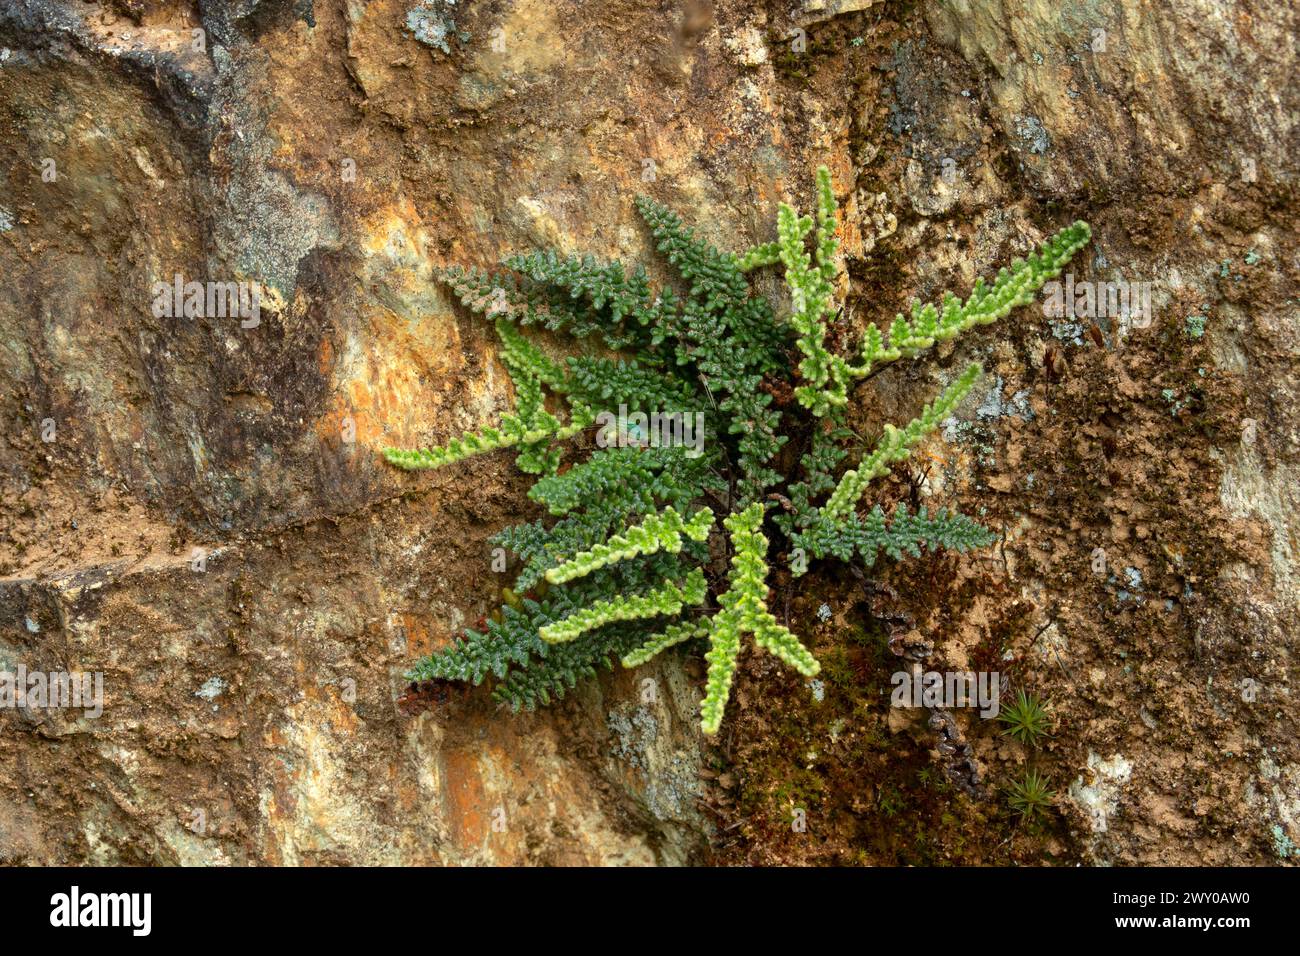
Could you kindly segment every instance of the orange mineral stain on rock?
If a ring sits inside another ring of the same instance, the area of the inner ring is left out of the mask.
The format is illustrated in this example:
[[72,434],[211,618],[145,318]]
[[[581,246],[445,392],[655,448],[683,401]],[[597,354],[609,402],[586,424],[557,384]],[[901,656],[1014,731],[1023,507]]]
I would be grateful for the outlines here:
[[397,625],[406,636],[406,652],[412,659],[428,655],[435,649],[451,643],[452,638],[445,634],[445,626],[440,626],[437,630],[431,629],[432,618],[427,615],[418,615],[410,613],[403,613],[398,616]]
[[332,341],[327,337],[323,337],[318,352],[318,369],[323,376],[328,376],[332,369],[335,359],[335,351]]
[[447,824],[454,841],[463,850],[479,849],[484,845],[490,833],[490,809],[476,755],[458,750],[447,750],[443,754]]

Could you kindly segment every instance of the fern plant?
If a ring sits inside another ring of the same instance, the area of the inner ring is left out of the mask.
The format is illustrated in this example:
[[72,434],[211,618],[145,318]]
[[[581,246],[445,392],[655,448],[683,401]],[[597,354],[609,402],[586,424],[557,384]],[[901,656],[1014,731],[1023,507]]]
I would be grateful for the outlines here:
[[[887,425],[873,449],[850,468],[842,420],[852,386],[886,363],[910,357],[975,325],[991,323],[1030,299],[1090,239],[1089,226],[1077,221],[961,300],[947,294],[937,306],[915,304],[884,331],[868,324],[853,357],[834,354],[827,345],[837,271],[838,217],[829,172],[818,170],[816,213],[806,218],[782,204],[775,239],[736,255],[707,244],[671,210],[644,196],[635,201],[656,245],[680,278],[679,285],[655,290],[644,269],[545,252],[507,256],[499,273],[451,268],[441,276],[465,307],[493,318],[518,405],[497,423],[433,449],[382,451],[388,463],[406,470],[457,466],[470,457],[511,447],[520,470],[538,476],[527,495],[550,516],[504,529],[492,539],[517,557],[519,571],[502,607],[479,628],[413,665],[410,680],[495,681],[493,697],[517,710],[548,703],[614,660],[635,668],[674,645],[706,642],[708,670],[700,720],[706,734],[720,729],[745,636],[803,676],[816,675],[820,666],[806,646],[768,607],[769,531],[776,534],[795,574],[804,573],[807,558],[874,563],[881,552],[895,559],[941,548],[963,551],[991,542],[990,531],[958,512],[863,507],[867,487],[901,461],[961,403],[981,374],[970,364],[907,425]],[[751,292],[748,272],[780,265],[792,300],[789,314],[779,319],[770,301]],[[556,362],[524,330],[545,329],[585,344],[579,353]],[[791,437],[806,448],[795,463],[781,452]],[[683,442],[685,416],[691,417],[703,442]]]

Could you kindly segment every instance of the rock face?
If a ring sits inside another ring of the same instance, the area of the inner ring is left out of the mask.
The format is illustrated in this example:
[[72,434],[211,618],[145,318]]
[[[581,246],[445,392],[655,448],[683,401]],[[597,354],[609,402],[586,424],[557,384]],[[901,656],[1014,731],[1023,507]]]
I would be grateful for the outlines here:
[[[731,249],[770,239],[779,200],[809,201],[812,168],[830,165],[845,214],[847,325],[889,317],[912,295],[959,290],[1071,218],[1088,218],[1097,238],[1076,279],[1149,287],[1151,316],[1022,314],[955,347],[997,374],[934,449],[949,456],[927,490],[978,508],[1009,533],[995,560],[958,562],[977,594],[957,621],[931,602],[906,608],[954,668],[1013,660],[1016,680],[1048,690],[1057,724],[1041,762],[1061,792],[1056,835],[1025,850],[1116,863],[1267,862],[1300,844],[1300,749],[1293,738],[1300,440],[1297,424],[1297,10],[1269,2],[962,0],[926,4],[687,2],[217,0],[100,3],[10,0],[0,21],[0,669],[103,672],[104,711],[0,709],[0,861],[28,863],[684,863],[732,853],[791,861],[891,857],[854,841],[863,799],[801,807],[814,822],[797,843],[749,830],[739,850],[701,803],[714,763],[733,764],[750,819],[777,819],[753,751],[707,750],[694,726],[699,680],[680,659],[591,682],[545,713],[503,715],[479,692],[439,699],[407,690],[404,667],[494,607],[505,579],[492,571],[486,538],[524,511],[526,485],[499,456],[415,479],[383,468],[375,447],[438,443],[507,409],[513,400],[486,327],[451,303],[431,277],[445,263],[490,264],[504,252],[541,246],[654,262],[630,199],[649,191]],[[178,275],[182,282],[258,283],[260,311],[217,318],[167,317],[157,300]],[[853,412],[864,433],[909,415],[939,375],[892,369]],[[993,781],[1029,761],[990,729],[968,727]],[[759,754],[795,750],[775,722],[751,728]],[[845,615],[817,623],[814,603],[798,621],[828,648]],[[844,728],[808,744],[834,762]],[[741,726],[768,698],[740,695]],[[889,746],[915,754],[919,745],[900,733]]]

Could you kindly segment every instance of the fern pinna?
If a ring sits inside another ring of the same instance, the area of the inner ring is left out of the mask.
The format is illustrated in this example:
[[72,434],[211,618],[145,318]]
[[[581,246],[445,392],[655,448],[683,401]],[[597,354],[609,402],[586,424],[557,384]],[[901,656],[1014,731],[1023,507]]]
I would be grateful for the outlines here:
[[[450,269],[442,277],[466,307],[494,318],[503,362],[514,384],[518,408],[495,424],[431,450],[384,449],[388,463],[406,469],[446,467],[501,448],[515,449],[519,469],[538,476],[528,494],[549,517],[506,528],[492,539],[520,562],[506,602],[483,626],[414,665],[410,680],[495,681],[494,697],[516,709],[548,703],[615,660],[637,667],[669,647],[695,640],[707,642],[708,671],[701,713],[705,733],[720,728],[744,637],[803,675],[816,675],[820,666],[798,637],[767,608],[770,533],[777,533],[795,575],[805,572],[807,558],[865,562],[941,548],[964,550],[990,543],[992,533],[966,516],[946,511],[861,509],[868,484],[885,474],[953,412],[981,376],[978,365],[969,365],[905,427],[887,426],[874,448],[848,469],[842,419],[852,386],[885,363],[911,357],[976,325],[991,323],[1032,298],[1091,237],[1088,225],[1077,221],[987,283],[981,279],[965,301],[947,294],[938,305],[916,305],[883,330],[869,323],[853,356],[834,355],[826,345],[834,303],[839,223],[829,172],[817,171],[817,209],[809,218],[782,204],[775,239],[736,256],[705,243],[671,211],[645,196],[636,202],[656,245],[681,278],[676,288],[654,289],[643,268],[541,252],[506,257],[502,272]],[[792,304],[784,320],[750,288],[747,272],[781,266]],[[555,362],[523,330],[535,326],[588,344],[583,353]],[[794,476],[782,475],[780,453],[790,435],[809,439]],[[564,453],[583,458],[565,466]]]

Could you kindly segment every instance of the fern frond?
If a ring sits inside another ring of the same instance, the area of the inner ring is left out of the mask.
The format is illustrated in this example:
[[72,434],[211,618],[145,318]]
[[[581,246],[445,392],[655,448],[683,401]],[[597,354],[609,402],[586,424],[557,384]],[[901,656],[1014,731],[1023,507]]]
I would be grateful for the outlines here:
[[841,362],[837,369],[845,377],[860,378],[870,373],[875,365],[905,357],[913,357],[936,343],[951,339],[977,324],[989,324],[1009,314],[1012,309],[1031,303],[1035,294],[1049,281],[1059,276],[1063,268],[1091,238],[1091,230],[1087,222],[1077,221],[1058,232],[1026,260],[1016,259],[1010,267],[1000,269],[991,286],[979,278],[969,298],[962,302],[950,293],[945,294],[938,308],[931,304],[922,305],[914,300],[908,319],[899,313],[890,327],[887,340],[874,325],[868,327],[861,348],[861,364],[855,367]]
[[[992,543],[996,536],[987,528],[967,516],[942,510],[931,516],[923,506],[913,516],[903,502],[888,519],[878,504],[864,519],[855,514],[831,520],[821,516],[805,529],[791,534],[791,544],[805,549],[814,558],[832,557],[848,562],[858,555],[868,569],[873,566],[880,551],[896,560],[908,555],[920,557],[922,545],[933,552],[941,548],[963,552]],[[795,568],[793,572],[797,577],[802,571]]]
[[466,630],[464,636],[449,647],[417,661],[405,677],[412,681],[443,679],[469,682],[477,686],[489,672],[502,679],[512,665],[525,666],[532,655],[542,652],[542,644],[538,636],[538,621],[546,619],[544,607],[533,600],[524,599],[521,609],[503,606],[500,621],[488,620],[484,631]]
[[551,513],[564,516],[549,528],[538,521],[506,529],[493,538],[493,543],[508,548],[525,562],[514,587],[525,591],[541,581],[546,571],[579,552],[591,549],[638,516],[653,513],[663,506],[671,506],[682,514],[707,491],[720,492],[726,487],[713,473],[717,453],[690,458],[674,447],[650,448],[626,447],[597,450],[590,459],[561,474],[542,477],[529,492],[529,497],[547,506]]
[[636,199],[637,210],[650,228],[658,249],[691,286],[691,298],[699,301],[710,311],[729,304],[738,305],[749,297],[749,290],[735,256],[721,252],[715,247],[696,237],[694,230],[686,226],[676,213],[648,197],[642,195]]
[[[730,374],[738,375],[746,371],[762,374],[781,368],[780,351],[785,337],[782,329],[774,320],[768,303],[764,298],[751,296],[741,261],[734,254],[722,252],[701,239],[673,212],[648,197],[640,196],[636,202],[638,210],[649,227],[659,249],[690,285],[687,304],[696,314],[679,317],[670,332],[678,339],[690,343],[697,354],[726,366],[734,366]],[[717,328],[707,332],[701,324],[707,314],[717,321]]]
[[704,698],[701,703],[701,727],[704,733],[713,734],[718,731],[730,693],[738,660],[741,636],[739,622],[735,615],[729,613],[726,617],[720,612],[709,620],[709,649],[705,654],[707,673]]
[[629,275],[620,262],[600,263],[590,256],[561,257],[550,251],[507,256],[502,263],[537,283],[566,293],[571,300],[583,301],[596,313],[607,313],[607,325],[615,326],[630,318],[640,325],[648,324],[650,307],[653,297],[645,271],[639,266]]
[[978,364],[973,363],[914,419],[902,430],[890,425],[885,425],[885,433],[875,448],[857,468],[846,472],[841,478],[834,492],[819,512],[825,519],[843,519],[854,510],[868,483],[888,472],[892,464],[906,459],[915,445],[947,418],[968,393],[982,374],[982,370]]
[[612,494],[630,497],[639,512],[655,511],[655,498],[678,500],[707,486],[716,487],[716,482],[707,475],[714,458],[708,454],[692,459],[678,446],[645,447],[626,446],[602,449],[594,453],[587,461],[574,466],[565,473],[540,479],[528,492],[529,498],[546,506],[553,515],[562,515]]
[[741,272],[749,272],[759,268],[776,264],[780,261],[780,246],[778,242],[767,242],[755,246],[748,250],[738,259],[737,265]]
[[526,307],[527,301],[518,289],[514,277],[506,273],[494,274],[478,268],[465,269],[458,266],[452,266],[436,274],[438,279],[449,286],[453,294],[460,303],[478,314],[495,315]]
[[653,554],[661,550],[676,554],[682,549],[682,535],[698,542],[706,540],[715,518],[711,509],[703,508],[687,521],[671,506],[659,513],[650,515],[641,523],[589,550],[581,552],[562,564],[547,571],[545,577],[551,584],[561,584],[587,575],[603,567],[641,555]]
[[701,727],[706,734],[716,733],[720,725],[734,677],[742,632],[752,633],[757,644],[806,676],[815,676],[821,666],[792,633],[776,621],[766,607],[767,539],[760,530],[764,514],[763,503],[755,502],[743,511],[731,515],[723,521],[730,534],[733,550],[728,591],[719,597],[720,611],[709,619],[710,651],[705,655],[709,666],[704,699],[701,704]]
[[746,622],[753,632],[756,645],[774,655],[788,666],[807,677],[815,676],[820,670],[820,665],[798,638],[787,628],[779,623],[770,612],[762,611],[752,615]]
[[[802,354],[799,370],[803,382],[795,391],[798,401],[819,417],[828,414],[832,406],[843,404],[842,390],[833,378],[834,358],[825,345],[827,314],[832,311],[833,283],[836,270],[834,258],[838,245],[836,237],[836,207],[829,171],[823,166],[817,170],[817,218],[801,217],[790,205],[782,204],[778,213],[778,243],[780,259],[785,268],[785,278],[792,295],[793,310],[790,321],[798,333],[797,346]],[[805,248],[805,239],[815,228],[813,257]]]
[[625,404],[630,412],[682,412],[694,409],[700,405],[700,398],[697,392],[674,377],[631,361],[586,357],[571,357],[566,360],[568,374],[567,387],[574,396],[592,407],[612,408]]
[[991,286],[978,279],[970,297],[964,303],[949,293],[944,296],[939,307],[912,303],[910,319],[898,314],[885,336],[876,325],[867,326],[860,348],[860,364],[854,365],[827,350],[825,316],[832,312],[836,210],[828,171],[822,166],[817,175],[818,206],[815,220],[814,259],[807,253],[805,239],[814,228],[814,220],[783,204],[778,214],[778,248],[793,302],[791,321],[799,336],[801,384],[795,390],[799,402],[821,418],[846,404],[849,382],[869,375],[878,364],[914,356],[938,342],[949,340],[975,325],[992,323],[1017,307],[1029,304],[1042,285],[1058,276],[1066,263],[1088,242],[1092,234],[1088,224],[1079,220],[1058,232],[1026,260],[1019,260],[1000,270]]
[[834,196],[831,176],[826,166],[820,166],[816,172],[815,181],[817,204],[815,245],[814,254],[822,278],[828,283],[834,280],[837,268],[834,259],[839,243],[835,235],[838,227],[838,208]]
[[539,630],[539,636],[548,643],[555,644],[571,641],[588,631],[613,623],[663,616],[679,613],[685,606],[702,604],[707,596],[707,583],[702,571],[694,569],[680,586],[670,580],[654,590],[636,597],[620,597],[599,601]]
[[[798,333],[797,346],[802,354],[799,371],[804,383],[803,389],[818,391],[830,380],[830,354],[824,344],[826,333],[824,319],[832,290],[819,269],[815,268],[805,246],[805,238],[815,225],[810,217],[800,217],[792,207],[782,203],[778,213],[778,231],[781,260],[786,269],[786,280],[791,292],[793,310],[789,320]],[[812,401],[801,396],[801,403],[811,407]]]
[[523,709],[533,710],[562,698],[582,680],[592,678],[601,670],[611,668],[613,662],[638,644],[642,639],[640,630],[634,624],[609,627],[587,634],[569,643],[549,646],[546,656],[533,659],[526,668],[514,668],[492,691],[493,699],[509,707],[516,713]]
[[[549,385],[553,390],[562,391],[565,385],[562,371],[507,321],[499,318],[494,325],[502,342],[501,359],[510,375],[516,394],[516,415],[530,429],[541,423],[540,416],[544,409],[543,383]],[[561,450],[552,447],[550,435],[535,441],[520,443],[520,452],[516,459],[516,466],[525,473],[536,474],[554,473],[560,464]]]
[[511,323],[505,319],[497,318],[495,328],[502,343],[502,359],[509,369],[523,373],[561,394],[568,392],[570,388],[565,371],[559,364],[548,358],[536,344],[531,341]]
[[526,445],[546,439],[559,441],[572,437],[591,425],[596,419],[590,409],[578,405],[574,410],[571,421],[567,425],[543,410],[536,413],[531,423],[525,423],[519,416],[507,413],[503,415],[499,427],[490,427],[451,441],[445,446],[418,450],[412,449],[384,448],[382,453],[386,461],[395,466],[409,470],[437,468],[477,455],[516,445]]
[[710,632],[707,619],[668,626],[661,632],[654,635],[634,650],[624,655],[621,660],[623,667],[632,668],[645,664],[664,650],[697,637],[704,637]]

